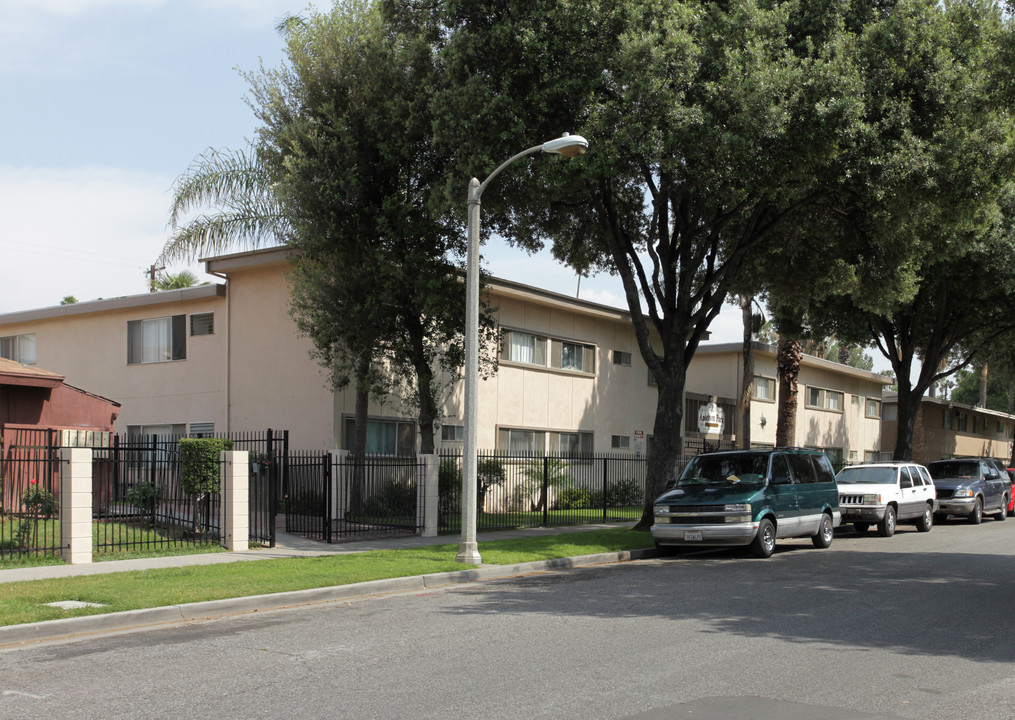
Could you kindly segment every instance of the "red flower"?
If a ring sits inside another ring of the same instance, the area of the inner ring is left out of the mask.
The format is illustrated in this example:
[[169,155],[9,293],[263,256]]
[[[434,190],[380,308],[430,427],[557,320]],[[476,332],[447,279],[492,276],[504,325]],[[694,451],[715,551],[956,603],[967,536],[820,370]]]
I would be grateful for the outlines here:
[[33,480],[30,480],[30,484],[36,484],[36,480],[35,479],[31,479]]

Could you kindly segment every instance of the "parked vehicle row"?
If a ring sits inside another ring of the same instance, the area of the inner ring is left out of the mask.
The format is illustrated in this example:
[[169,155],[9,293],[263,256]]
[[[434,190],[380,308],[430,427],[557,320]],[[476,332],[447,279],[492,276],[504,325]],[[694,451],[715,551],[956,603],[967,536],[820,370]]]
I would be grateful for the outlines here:
[[880,536],[892,537],[899,522],[913,522],[920,532],[930,532],[936,519],[958,514],[978,525],[986,512],[1001,521],[1007,517],[1012,501],[1012,479],[1001,464],[990,458],[943,460],[925,466],[910,462],[887,462],[848,466],[836,476],[827,457],[819,451],[799,448],[776,448],[709,453],[696,456],[686,466],[678,481],[655,501],[652,533],[656,548],[662,553],[693,546],[748,546],[755,557],[771,557],[778,538],[810,537],[816,548],[829,548],[835,527],[848,522],[861,534],[875,525]]

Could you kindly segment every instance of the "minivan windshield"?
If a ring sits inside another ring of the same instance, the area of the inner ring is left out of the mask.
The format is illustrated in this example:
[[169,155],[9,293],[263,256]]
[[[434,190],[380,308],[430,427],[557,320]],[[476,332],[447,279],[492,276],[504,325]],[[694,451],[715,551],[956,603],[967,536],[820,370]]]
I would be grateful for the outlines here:
[[836,477],[837,484],[896,484],[897,478],[896,467],[871,467],[855,466],[842,469]]
[[756,453],[730,453],[719,455],[699,455],[692,459],[685,469],[677,486],[750,483],[760,484],[764,482],[767,475],[769,455]]
[[979,471],[978,462],[974,461],[942,461],[932,463],[927,466],[930,471],[932,476],[935,480],[948,478],[979,477]]

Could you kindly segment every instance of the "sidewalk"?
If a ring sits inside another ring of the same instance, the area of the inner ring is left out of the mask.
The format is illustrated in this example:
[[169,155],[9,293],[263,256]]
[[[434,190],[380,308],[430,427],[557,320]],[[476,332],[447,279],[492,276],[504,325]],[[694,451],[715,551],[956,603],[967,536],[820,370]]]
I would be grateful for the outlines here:
[[[353,599],[398,592],[416,592],[443,586],[593,565],[619,562],[657,556],[653,548],[531,562],[509,565],[483,565],[458,571],[390,579],[288,592],[69,618],[20,625],[0,626],[0,649],[32,642],[86,638],[108,633],[125,632],[211,620],[237,614]],[[196,565],[357,553],[372,550],[406,548],[442,544],[457,544],[458,536],[382,538],[329,545],[279,532],[276,547],[246,551],[100,562],[84,565],[66,565],[0,570],[0,583]],[[479,542],[508,538],[533,537],[632,526],[628,524],[604,524],[553,528],[540,528],[481,533]]]

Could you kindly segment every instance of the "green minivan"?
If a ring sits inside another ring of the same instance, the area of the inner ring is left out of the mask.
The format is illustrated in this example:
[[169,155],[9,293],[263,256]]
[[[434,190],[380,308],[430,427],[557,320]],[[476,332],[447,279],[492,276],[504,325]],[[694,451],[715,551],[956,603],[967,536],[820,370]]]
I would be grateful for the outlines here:
[[774,553],[777,538],[810,536],[815,547],[826,548],[832,543],[834,529],[841,523],[835,474],[828,458],[820,451],[798,448],[776,448],[709,453],[696,456],[688,463],[676,484],[655,501],[652,534],[657,550],[665,553],[678,547],[699,546],[749,546],[754,556],[768,558]]

